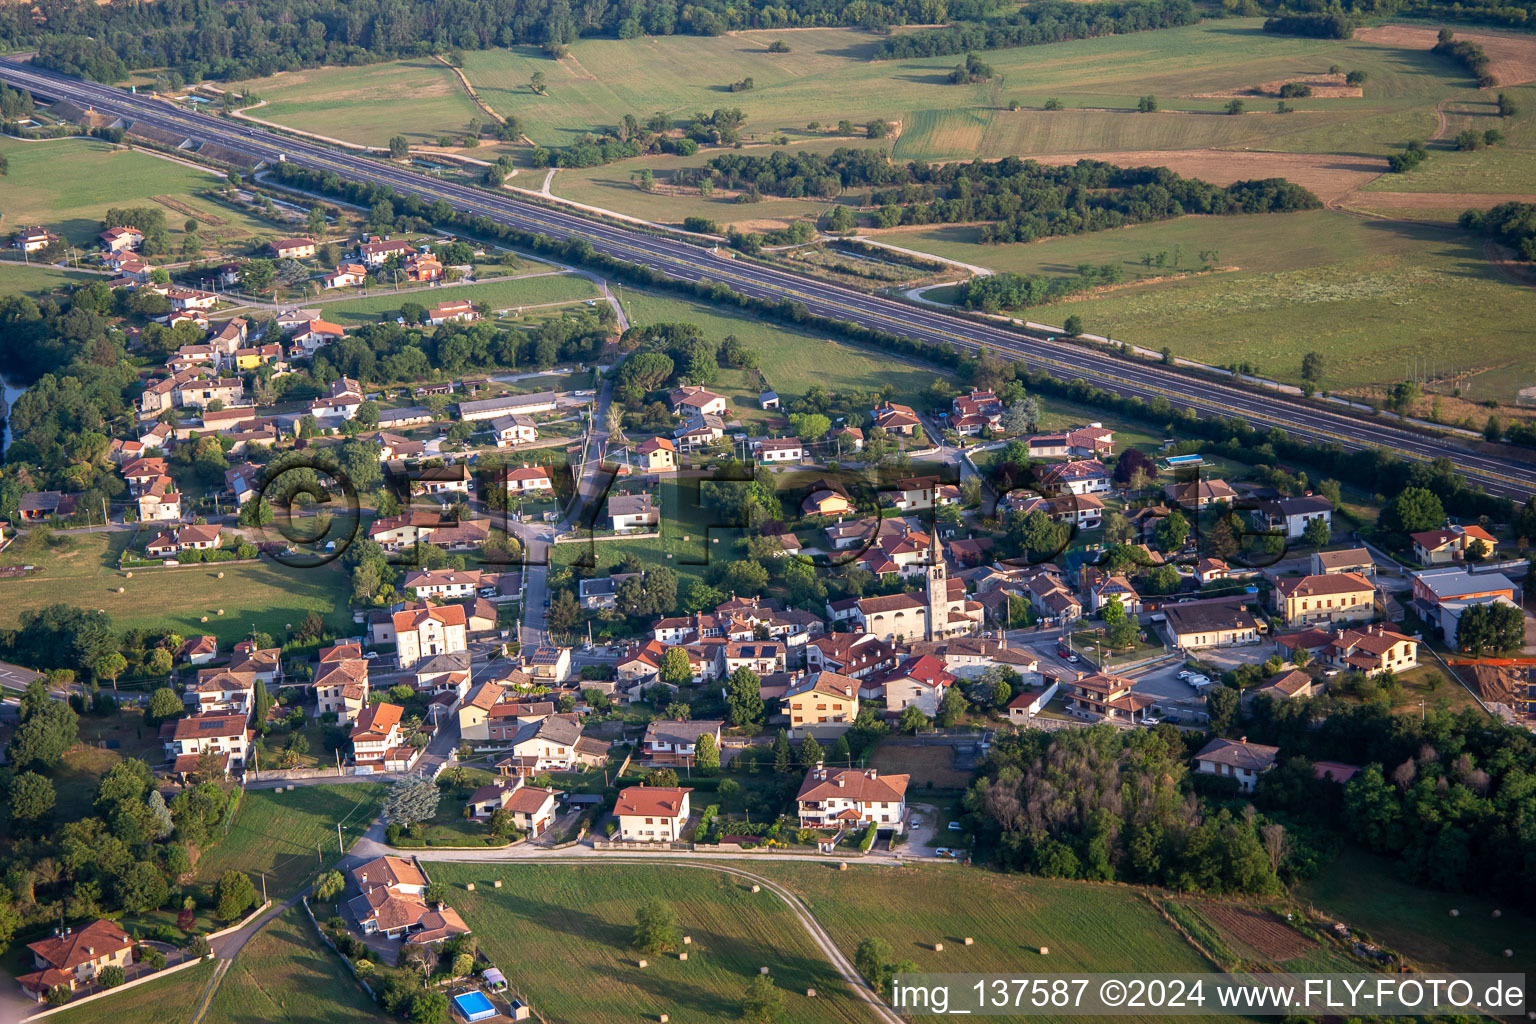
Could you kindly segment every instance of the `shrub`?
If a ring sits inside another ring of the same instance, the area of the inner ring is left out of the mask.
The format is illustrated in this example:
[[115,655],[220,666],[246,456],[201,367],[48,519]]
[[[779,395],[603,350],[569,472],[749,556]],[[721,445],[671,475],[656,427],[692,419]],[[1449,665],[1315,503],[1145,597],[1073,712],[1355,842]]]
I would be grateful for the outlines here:
[[124,983],[126,979],[126,973],[123,967],[115,964],[109,964],[98,971],[96,977],[99,984],[104,988],[114,988]]

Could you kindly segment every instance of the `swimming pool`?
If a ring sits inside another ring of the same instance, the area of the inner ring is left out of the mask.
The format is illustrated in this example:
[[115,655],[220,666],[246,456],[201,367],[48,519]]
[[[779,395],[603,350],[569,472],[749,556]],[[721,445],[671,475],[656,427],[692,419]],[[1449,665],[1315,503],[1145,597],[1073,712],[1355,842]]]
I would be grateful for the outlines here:
[[465,1020],[471,1022],[478,1021],[496,1015],[497,1011],[484,993],[477,991],[456,995],[452,1001],[460,1016]]

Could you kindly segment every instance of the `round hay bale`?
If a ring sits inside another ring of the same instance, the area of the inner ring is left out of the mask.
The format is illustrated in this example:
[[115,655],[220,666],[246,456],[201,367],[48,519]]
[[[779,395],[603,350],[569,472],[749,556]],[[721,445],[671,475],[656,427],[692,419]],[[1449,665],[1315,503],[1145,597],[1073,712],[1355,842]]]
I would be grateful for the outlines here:
[[502,881],[498,879],[493,882],[493,887],[497,889],[502,888]]
[[1049,955],[1049,946],[1039,946],[1039,952],[1041,956]]
[[129,571],[125,573],[125,578],[129,579],[133,579],[133,571]]
[[838,871],[848,871],[848,864],[845,862],[840,862],[838,865]]
[[760,969],[760,975],[769,975],[769,966],[761,966]]
[[1459,909],[1453,908],[1449,912],[1449,916],[1453,917],[1459,917]]
[[817,990],[814,988],[808,988],[806,991],[806,996],[809,998],[817,998]]
[[218,616],[222,616],[225,614],[224,609],[220,608],[216,610]]
[[475,891],[475,883],[471,882],[466,883],[466,891]]
[[637,962],[637,967],[643,969],[648,967],[648,960],[644,959],[638,959]]
[[760,886],[756,884],[751,886],[750,891],[755,894],[760,892],[761,890]]
[[119,586],[116,590],[116,594],[121,594],[125,593],[125,587]]
[[690,935],[685,935],[681,938],[684,945],[691,945],[692,940]]
[[1514,955],[1512,949],[1507,948],[1503,950],[1503,956],[1506,958],[1510,958]]
[[972,946],[974,943],[974,937],[966,936],[963,941],[965,946]]
[[660,1013],[657,1017],[659,1024],[668,1024],[670,1019],[668,1014],[664,1013]]
[[678,955],[678,959],[681,961],[687,961],[689,958],[689,954],[686,952],[680,952]]
[[216,576],[217,579],[223,579],[225,575],[223,571],[219,571]]
[[1499,918],[1503,915],[1501,909],[1494,909],[1491,913],[1492,918]]
[[200,622],[205,624],[208,620],[208,617],[205,615],[200,617]]

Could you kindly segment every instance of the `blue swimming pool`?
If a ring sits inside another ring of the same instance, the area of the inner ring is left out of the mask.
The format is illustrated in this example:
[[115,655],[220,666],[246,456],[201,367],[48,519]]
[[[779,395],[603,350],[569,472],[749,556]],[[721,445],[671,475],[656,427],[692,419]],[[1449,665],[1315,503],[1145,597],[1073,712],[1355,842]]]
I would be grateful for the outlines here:
[[465,1020],[471,1022],[482,1020],[495,1015],[497,1011],[484,993],[476,991],[455,996],[452,1000],[460,1016]]

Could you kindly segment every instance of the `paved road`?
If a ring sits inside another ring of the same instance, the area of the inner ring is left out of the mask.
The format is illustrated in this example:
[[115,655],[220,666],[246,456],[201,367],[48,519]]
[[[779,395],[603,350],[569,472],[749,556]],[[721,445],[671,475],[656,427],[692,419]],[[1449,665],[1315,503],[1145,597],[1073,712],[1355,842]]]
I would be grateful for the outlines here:
[[557,239],[582,238],[597,252],[655,269],[682,281],[720,283],[741,294],[777,302],[798,303],[811,313],[928,342],[974,349],[980,346],[1068,378],[1079,378],[1106,389],[1147,399],[1163,398],[1207,416],[1236,416],[1264,429],[1278,428],[1308,442],[1332,442],[1351,450],[1378,447],[1420,460],[1448,457],[1472,480],[1496,494],[1522,499],[1536,491],[1536,466],[1510,456],[1481,454],[1456,441],[1417,434],[1368,417],[1317,408],[1297,399],[1196,379],[1168,367],[1125,360],[1109,352],[1054,341],[1051,337],[831,285],[785,271],[729,258],[677,238],[653,235],[482,189],[429,178],[388,163],[181,109],[155,99],[44,71],[12,59],[0,61],[0,80],[43,96],[68,99],[148,125],[258,156],[392,187],[399,193],[446,201],[456,209]]

